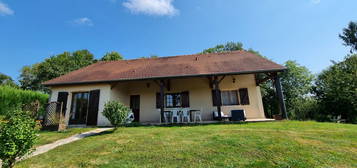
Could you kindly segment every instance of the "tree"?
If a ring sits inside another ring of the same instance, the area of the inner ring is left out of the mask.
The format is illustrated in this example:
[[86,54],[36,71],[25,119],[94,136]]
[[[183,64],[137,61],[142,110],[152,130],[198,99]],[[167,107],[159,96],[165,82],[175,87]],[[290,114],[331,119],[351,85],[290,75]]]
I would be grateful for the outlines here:
[[206,49],[202,51],[203,54],[212,53],[218,53],[230,51],[244,50],[243,48],[243,44],[239,42],[228,42],[225,44],[216,45],[215,47]]
[[19,81],[22,89],[29,90],[42,90],[42,87],[40,79],[37,78],[38,66],[40,64],[34,64],[30,66],[23,66],[23,69],[22,67]]
[[286,106],[288,113],[289,117],[293,119],[308,119],[303,117],[309,117],[310,114],[306,114],[310,110],[304,111],[301,107],[306,101],[310,101],[311,94],[312,90],[312,82],[314,77],[309,70],[305,67],[300,65],[294,61],[288,61],[284,63],[286,68],[287,66],[287,70],[281,74],[281,81],[285,98]]
[[101,59],[101,61],[111,61],[122,60],[123,58],[121,54],[117,52],[113,51],[111,52],[109,52],[104,55]]
[[257,51],[251,48],[250,48],[247,50],[243,48],[243,44],[239,42],[228,42],[225,44],[221,44],[217,45],[214,47],[206,49],[201,52],[201,54],[214,53],[219,53],[233,51],[239,51],[243,50],[254,54],[262,57],[268,59],[268,58],[262,55]]
[[6,75],[2,73],[0,73],[0,85],[5,85],[13,87],[18,87],[17,85],[11,77]]
[[255,50],[250,48],[250,49],[247,50],[247,51],[259,56],[263,57],[264,58],[268,59],[268,58],[260,54],[261,53]]
[[159,56],[154,54],[151,55],[147,57],[145,56],[140,57],[141,59],[146,58],[159,58]]
[[321,109],[319,114],[322,119],[328,119],[335,118],[340,116],[348,122],[355,123],[357,122],[357,101],[356,97],[357,93],[357,54],[347,56],[342,62],[335,63],[330,67],[322,72],[318,77],[316,82],[315,91],[318,102]]
[[344,41],[344,45],[346,46],[350,46],[351,48],[350,52],[352,53],[357,51],[357,22],[350,22],[348,26],[348,27],[343,29],[343,34],[340,34],[339,37]]
[[16,158],[20,158],[24,156],[29,153],[35,142],[36,138],[36,132],[35,128],[36,124],[33,118],[32,118],[26,113],[19,110],[15,110],[8,113],[5,118],[5,122],[0,122],[0,159],[2,160],[4,168],[9,168],[13,167],[16,161]]
[[[314,110],[316,107],[316,102],[312,95],[312,82],[314,77],[309,70],[305,67],[300,65],[294,61],[288,61],[284,62],[284,66],[288,68],[285,72],[278,74],[280,75],[283,92],[285,98],[285,102],[289,118],[291,119],[304,120],[313,118],[315,113]],[[279,104],[273,82],[265,82],[260,85],[261,89],[264,108],[265,114],[268,118],[280,111],[279,110]],[[264,78],[265,76],[260,77]]]
[[40,84],[45,81],[50,80],[70,72],[81,68],[89,65],[95,62],[93,58],[93,54],[92,54],[87,50],[79,50],[74,52],[65,52],[61,54],[56,55],[46,59],[42,62],[35,64],[31,66],[24,66],[21,73],[20,78],[21,88],[25,89],[36,90],[49,91]]

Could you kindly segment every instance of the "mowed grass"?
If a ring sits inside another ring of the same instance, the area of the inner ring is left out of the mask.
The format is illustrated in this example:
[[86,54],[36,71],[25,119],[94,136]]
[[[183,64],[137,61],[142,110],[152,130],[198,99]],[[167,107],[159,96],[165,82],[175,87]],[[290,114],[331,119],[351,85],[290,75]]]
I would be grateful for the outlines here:
[[357,125],[328,123],[306,122],[288,121],[284,122],[250,123],[246,124],[225,124],[196,126],[154,127],[132,127],[120,128],[116,131],[83,139],[70,144],[59,147],[46,153],[21,162],[15,167],[110,167],[233,167],[357,167]]
[[94,129],[96,128],[71,128],[64,131],[59,132],[55,131],[39,131],[38,136],[38,138],[36,142],[35,146],[38,146],[48,144],[57,141],[57,140],[66,138],[71,136],[77,134],[89,131]]

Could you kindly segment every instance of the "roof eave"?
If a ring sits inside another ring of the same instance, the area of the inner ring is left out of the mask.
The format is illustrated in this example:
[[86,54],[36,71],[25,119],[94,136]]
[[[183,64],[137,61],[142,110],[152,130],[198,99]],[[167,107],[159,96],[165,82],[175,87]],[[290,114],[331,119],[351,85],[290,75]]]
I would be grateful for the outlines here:
[[44,86],[55,86],[72,85],[89,84],[93,84],[112,83],[116,82],[133,81],[147,80],[158,79],[179,78],[192,77],[202,77],[206,76],[225,75],[232,75],[251,74],[261,73],[276,72],[282,72],[288,69],[285,66],[284,68],[267,70],[261,70],[249,71],[233,72],[223,73],[203,74],[184,75],[172,76],[159,76],[155,77],[139,78],[128,78],[112,80],[92,81],[77,82],[73,82],[53,83],[48,83],[50,84],[43,83]]

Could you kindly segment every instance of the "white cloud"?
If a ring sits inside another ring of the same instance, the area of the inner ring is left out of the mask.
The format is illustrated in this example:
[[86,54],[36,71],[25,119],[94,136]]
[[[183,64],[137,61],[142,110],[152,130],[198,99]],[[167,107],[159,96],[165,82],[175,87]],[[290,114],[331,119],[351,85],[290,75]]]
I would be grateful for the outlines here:
[[93,26],[94,24],[92,20],[86,17],[81,17],[83,18],[80,18],[73,20],[73,23],[77,25],[82,25]]
[[172,4],[174,0],[127,0],[127,1],[123,3],[123,6],[127,8],[134,13],[142,13],[152,15],[166,16],[165,15],[169,16],[173,16],[178,14],[179,12]]
[[14,11],[8,7],[5,3],[0,2],[0,15],[2,16],[9,15],[13,15],[14,13]]
[[318,4],[322,1],[320,0],[312,0],[310,1],[314,4]]

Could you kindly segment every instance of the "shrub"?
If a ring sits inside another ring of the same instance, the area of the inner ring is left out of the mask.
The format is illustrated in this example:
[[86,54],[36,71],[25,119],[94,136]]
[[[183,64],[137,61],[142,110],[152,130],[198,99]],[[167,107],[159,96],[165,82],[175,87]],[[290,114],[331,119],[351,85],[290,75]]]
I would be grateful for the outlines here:
[[116,101],[110,101],[106,103],[103,111],[103,115],[110,121],[112,125],[116,128],[126,123],[127,117],[130,111],[129,107],[128,107],[121,103]]
[[8,86],[0,86],[0,115],[6,115],[5,112],[10,111],[14,109],[21,108],[25,105],[30,105],[35,102],[39,102],[42,108],[41,109],[42,113],[44,110],[43,105],[47,102],[49,95],[34,91],[26,90],[19,89]]
[[290,104],[294,106],[289,113],[290,114],[289,119],[298,120],[309,120],[316,119],[318,112],[319,108],[317,102],[314,98],[310,97],[305,97],[307,98],[297,98],[289,101],[292,103]]
[[16,161],[16,158],[19,158],[29,153],[35,142],[36,138],[36,133],[35,128],[36,124],[33,118],[32,118],[26,113],[22,111],[18,110],[12,110],[11,113],[7,113],[6,118],[5,116],[5,121],[0,123],[0,158],[2,161],[4,167],[13,167]]

